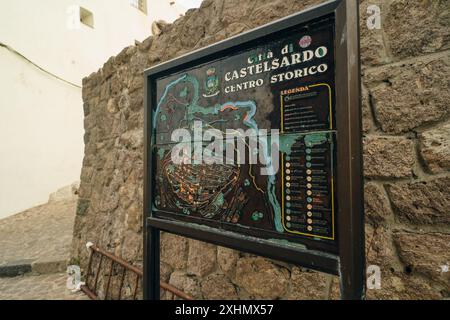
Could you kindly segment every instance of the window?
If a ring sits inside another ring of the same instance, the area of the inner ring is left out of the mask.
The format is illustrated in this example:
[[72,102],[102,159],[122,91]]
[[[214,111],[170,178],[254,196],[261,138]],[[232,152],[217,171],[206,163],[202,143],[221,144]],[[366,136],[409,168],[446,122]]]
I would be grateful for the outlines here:
[[130,0],[130,5],[138,9],[142,12],[146,14],[147,14],[147,1],[145,0]]
[[92,28],[94,28],[94,18],[93,13],[88,10],[84,8],[80,7],[80,22]]

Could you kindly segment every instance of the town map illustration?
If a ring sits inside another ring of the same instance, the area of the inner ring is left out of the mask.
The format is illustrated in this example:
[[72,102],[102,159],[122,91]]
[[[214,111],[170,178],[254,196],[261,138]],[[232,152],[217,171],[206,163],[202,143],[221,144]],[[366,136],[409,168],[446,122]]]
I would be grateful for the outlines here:
[[[192,223],[269,239],[287,240],[300,243],[305,239],[331,243],[336,239],[335,164],[336,132],[334,126],[334,44],[331,23],[313,31],[301,30],[281,39],[271,39],[257,47],[226,57],[159,79],[156,83],[155,103],[152,112],[152,147],[155,171],[154,179],[153,210],[158,217]],[[174,155],[180,162],[174,163]]]

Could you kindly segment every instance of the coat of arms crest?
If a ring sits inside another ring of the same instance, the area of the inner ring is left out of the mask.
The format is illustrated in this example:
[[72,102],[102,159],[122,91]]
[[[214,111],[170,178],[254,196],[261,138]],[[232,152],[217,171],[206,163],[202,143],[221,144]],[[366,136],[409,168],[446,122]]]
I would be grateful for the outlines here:
[[215,96],[220,93],[219,86],[219,80],[217,75],[216,74],[216,69],[214,68],[210,68],[206,71],[205,90],[205,94],[202,95],[205,97],[211,97]]

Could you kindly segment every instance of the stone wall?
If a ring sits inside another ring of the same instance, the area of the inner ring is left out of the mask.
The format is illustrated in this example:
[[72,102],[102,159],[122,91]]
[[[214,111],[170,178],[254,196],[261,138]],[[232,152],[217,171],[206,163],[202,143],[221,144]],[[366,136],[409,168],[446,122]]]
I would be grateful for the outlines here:
[[[382,273],[381,289],[368,290],[367,295],[370,299],[450,298],[448,266],[450,262],[450,133],[449,109],[450,39],[450,13],[447,0],[363,0],[361,4],[361,27],[363,100],[367,263],[380,266]],[[84,79],[83,86],[85,137],[85,150],[72,252],[73,259],[86,269],[87,257],[86,242],[91,241],[138,265],[142,263],[143,134],[143,69],[303,9],[322,1],[312,0],[249,0],[206,0],[199,9],[189,10],[184,17],[163,28],[162,33],[137,45],[126,48],[118,55],[109,59],[99,71]],[[336,278],[277,262],[169,234],[161,234],[161,278],[199,299],[231,298],[306,299],[339,298],[338,282]],[[369,30],[366,26],[366,7],[371,4],[380,5],[382,15],[382,29]]]

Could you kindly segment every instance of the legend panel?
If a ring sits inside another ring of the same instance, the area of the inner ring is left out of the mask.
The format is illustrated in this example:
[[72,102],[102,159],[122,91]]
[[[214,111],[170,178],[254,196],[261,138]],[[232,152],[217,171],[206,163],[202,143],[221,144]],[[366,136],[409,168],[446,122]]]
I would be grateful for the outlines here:
[[332,127],[334,122],[330,86],[324,83],[320,83],[286,90],[280,93],[281,111],[281,133],[285,151],[281,153],[282,165],[282,222],[285,232],[311,237],[331,240],[335,240],[335,233],[334,160],[335,132]]
[[281,109],[281,132],[284,133],[333,130],[334,123],[332,105],[332,96],[331,87],[325,83],[318,83],[282,91],[280,95]]

